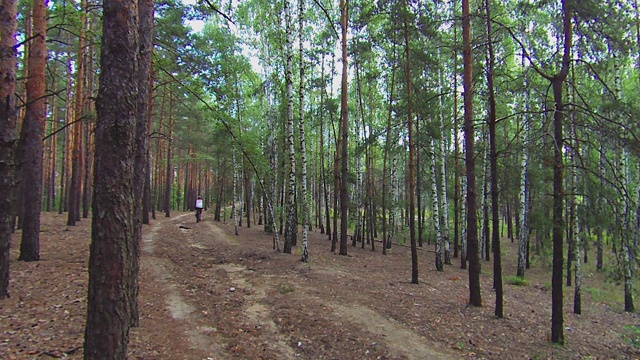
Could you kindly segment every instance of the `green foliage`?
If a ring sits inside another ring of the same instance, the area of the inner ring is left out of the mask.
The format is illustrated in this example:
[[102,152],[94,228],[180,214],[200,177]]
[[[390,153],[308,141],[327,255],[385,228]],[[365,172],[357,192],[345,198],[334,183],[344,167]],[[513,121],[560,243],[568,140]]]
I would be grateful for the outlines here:
[[505,283],[516,286],[529,286],[529,282],[523,277],[515,276],[506,276],[505,279]]
[[584,287],[583,290],[590,295],[594,302],[604,303],[614,306],[612,305],[620,304],[620,302],[624,300],[622,290],[618,287],[614,287],[605,283],[606,284],[599,284],[600,287]]
[[640,325],[626,325],[625,327],[626,333],[622,334],[621,335],[625,341],[629,343],[632,346],[638,349],[640,349]]

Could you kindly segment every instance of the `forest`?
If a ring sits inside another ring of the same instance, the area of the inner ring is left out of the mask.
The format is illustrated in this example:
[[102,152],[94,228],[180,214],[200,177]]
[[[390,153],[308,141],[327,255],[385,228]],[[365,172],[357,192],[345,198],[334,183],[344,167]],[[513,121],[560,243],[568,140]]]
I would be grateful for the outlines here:
[[[444,273],[464,268],[468,275],[468,307],[493,306],[495,318],[505,318],[504,283],[526,282],[532,266],[549,269],[551,344],[565,344],[566,299],[574,315],[583,313],[584,279],[596,271],[616,291],[621,309],[634,321],[640,223],[640,98],[640,11],[636,0],[491,1],[355,0],[326,1],[106,0],[0,0],[0,194],[0,299],[10,298],[12,250],[22,262],[40,261],[41,216],[56,212],[68,228],[91,222],[84,358],[126,358],[129,329],[139,326],[138,296],[143,227],[194,209],[197,196],[203,196],[205,210],[216,223],[231,224],[235,235],[259,225],[271,240],[264,250],[295,256],[301,263],[313,262],[321,251],[349,257],[355,246],[370,247],[373,264],[400,247],[410,250],[408,283],[419,284],[426,268]],[[325,248],[308,246],[311,234],[323,234]],[[491,287],[481,286],[481,273],[491,275]],[[488,305],[482,294],[495,291],[494,303]]]

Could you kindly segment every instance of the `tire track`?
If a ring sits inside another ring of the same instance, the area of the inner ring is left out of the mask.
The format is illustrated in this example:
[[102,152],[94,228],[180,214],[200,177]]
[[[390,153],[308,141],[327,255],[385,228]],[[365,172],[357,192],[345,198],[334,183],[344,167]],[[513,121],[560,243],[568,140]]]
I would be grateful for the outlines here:
[[178,216],[169,220],[161,221],[153,225],[143,236],[143,250],[142,265],[148,268],[156,281],[161,284],[165,294],[165,304],[173,319],[179,321],[192,346],[206,355],[206,359],[225,359],[230,358],[214,340],[211,334],[214,328],[209,326],[192,326],[198,323],[198,318],[195,310],[197,309],[187,301],[181,294],[178,287],[175,282],[171,262],[166,259],[154,255],[155,245],[155,240],[165,225],[178,223],[183,218],[193,214],[187,213]]

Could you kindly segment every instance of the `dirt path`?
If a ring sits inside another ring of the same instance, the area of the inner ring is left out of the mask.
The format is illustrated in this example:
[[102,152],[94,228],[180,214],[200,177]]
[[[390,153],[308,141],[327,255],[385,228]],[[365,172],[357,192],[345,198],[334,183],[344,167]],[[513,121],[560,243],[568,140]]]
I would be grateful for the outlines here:
[[[213,359],[226,359],[237,358],[237,354],[229,350],[229,343],[225,336],[218,336],[220,324],[204,319],[200,309],[213,307],[202,299],[194,299],[181,294],[186,284],[184,279],[194,275],[185,273],[184,266],[175,266],[188,262],[197,255],[191,252],[201,253],[218,252],[243,253],[251,256],[251,249],[220,227],[211,222],[193,224],[187,213],[169,220],[158,222],[147,231],[143,239],[143,265],[149,269],[154,281],[161,284],[165,304],[177,328],[186,335],[192,353],[191,358],[202,356]],[[308,346],[301,336],[296,342],[296,330],[292,333],[279,326],[280,309],[273,301],[273,294],[287,293],[281,286],[292,278],[285,274],[271,274],[242,265],[243,257],[229,261],[225,260],[211,264],[198,276],[207,282],[217,282],[228,286],[228,294],[240,295],[236,302],[237,322],[252,330],[251,340],[262,345],[262,352],[272,354],[262,357],[278,359],[315,358],[312,353],[307,354],[300,348]],[[295,296],[308,304],[321,304],[333,313],[332,317],[341,321],[343,327],[356,329],[359,336],[368,333],[367,337],[379,339],[370,344],[375,348],[380,348],[391,358],[424,359],[456,359],[453,353],[438,346],[397,321],[370,309],[369,305],[351,302],[347,305],[320,298],[304,286],[293,285],[296,292]],[[159,250],[157,243],[166,239],[166,235],[175,232],[177,227],[181,245],[188,245],[189,253],[178,248]],[[313,271],[318,275],[330,273],[336,269],[315,267]],[[368,357],[372,351],[366,350],[362,355]]]
[[206,326],[198,326],[196,307],[190,303],[180,292],[176,277],[176,272],[168,259],[155,255],[156,242],[160,241],[160,236],[167,227],[182,223],[189,214],[182,214],[172,219],[159,222],[150,227],[143,237],[143,246],[142,267],[148,268],[153,276],[153,280],[161,285],[160,293],[164,293],[164,299],[165,305],[175,322],[175,326],[186,335],[189,341],[191,352],[196,351],[198,355],[192,354],[193,358],[200,358],[204,356],[215,359],[227,357],[214,340],[209,335],[213,328]]
[[[433,269],[432,252],[420,251],[420,283],[411,284],[411,254],[407,248],[396,246],[384,255],[366,248],[348,246],[348,257],[331,253],[327,236],[316,232],[309,232],[310,262],[300,263],[299,247],[293,246],[293,255],[277,253],[272,249],[273,240],[260,226],[240,227],[237,237],[231,224],[212,223],[205,213],[205,222],[195,223],[193,214],[174,213],[172,218],[159,218],[144,228],[140,280],[140,326],[130,330],[128,359],[140,360],[369,359],[393,360],[422,359],[640,359],[639,314],[624,313],[621,303],[603,301],[595,292],[586,291],[583,298],[583,314],[572,314],[572,291],[565,294],[565,346],[559,347],[549,343],[550,293],[546,285],[551,271],[540,264],[527,272],[528,287],[505,284],[505,319],[494,317],[491,265],[483,266],[482,283],[483,308],[468,307],[467,271],[453,265],[440,272]],[[41,260],[37,262],[19,262],[17,242],[11,249],[11,298],[0,301],[0,359],[15,360],[50,358],[82,359],[84,328],[86,320],[87,269],[91,232],[90,221],[82,221],[74,227],[65,226],[66,214],[45,213],[41,229]],[[605,284],[605,275],[594,271],[584,278],[586,289],[601,289]],[[515,272],[515,259],[505,255],[505,274]],[[504,250],[507,255],[516,253],[516,245],[506,241]]]

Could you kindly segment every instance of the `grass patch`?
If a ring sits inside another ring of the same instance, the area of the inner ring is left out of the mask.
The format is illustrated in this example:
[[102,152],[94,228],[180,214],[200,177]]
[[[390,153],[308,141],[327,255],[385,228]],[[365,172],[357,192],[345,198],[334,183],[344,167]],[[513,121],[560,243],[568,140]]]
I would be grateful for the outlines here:
[[593,301],[610,305],[610,306],[614,306],[618,305],[622,302],[624,302],[624,291],[620,287],[616,287],[614,284],[607,282],[599,283],[600,287],[584,287],[583,290],[590,295]]
[[638,325],[628,325],[624,326],[626,333],[622,335],[623,339],[628,343],[637,349],[640,349],[640,326]]
[[505,278],[505,282],[508,284],[516,286],[528,286],[529,284],[529,282],[522,277],[516,276],[508,276]]
[[281,294],[284,294],[291,293],[294,291],[294,287],[288,284],[279,284],[278,288],[278,292]]

